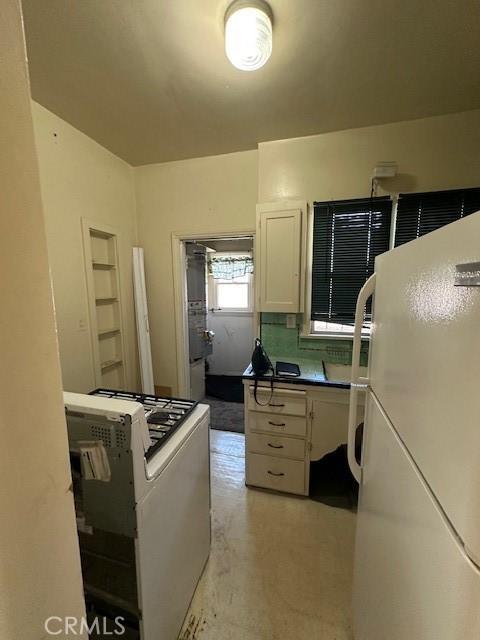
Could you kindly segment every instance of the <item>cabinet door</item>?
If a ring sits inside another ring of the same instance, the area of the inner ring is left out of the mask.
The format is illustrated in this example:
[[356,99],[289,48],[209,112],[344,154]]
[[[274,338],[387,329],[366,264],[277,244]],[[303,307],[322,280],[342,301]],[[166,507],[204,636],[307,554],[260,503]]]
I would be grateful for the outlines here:
[[[347,442],[348,428],[349,398],[349,390],[323,387],[309,391],[308,397],[311,402],[312,412],[310,460],[315,461],[320,459],[325,455],[333,451],[339,446]],[[357,425],[363,421],[364,407],[364,394],[360,393],[357,416]]]
[[303,243],[302,222],[302,216],[304,209],[301,203],[291,203],[298,206],[292,206],[279,203],[273,205],[258,205],[257,210],[257,232],[260,240],[259,245],[260,252],[259,267],[259,298],[258,311],[296,313],[303,311],[303,278],[301,274],[302,248]]

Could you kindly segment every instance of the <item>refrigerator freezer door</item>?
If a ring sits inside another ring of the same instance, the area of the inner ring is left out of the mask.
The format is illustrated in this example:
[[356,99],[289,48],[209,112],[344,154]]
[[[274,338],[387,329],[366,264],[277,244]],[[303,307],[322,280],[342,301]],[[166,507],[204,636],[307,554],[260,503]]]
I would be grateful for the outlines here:
[[480,376],[480,286],[455,286],[457,265],[480,262],[480,212],[377,257],[373,331],[369,374],[371,387],[473,559],[480,563],[480,394],[478,387]]
[[477,640],[480,636],[480,573],[466,555],[406,450],[373,395],[368,393],[364,455],[365,464],[359,502],[356,539],[354,585],[354,640]]

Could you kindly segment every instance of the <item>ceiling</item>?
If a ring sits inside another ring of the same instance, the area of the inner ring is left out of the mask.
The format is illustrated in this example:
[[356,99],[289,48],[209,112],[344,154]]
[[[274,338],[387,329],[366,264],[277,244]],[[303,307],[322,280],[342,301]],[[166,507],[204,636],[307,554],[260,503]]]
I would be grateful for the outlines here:
[[274,15],[273,54],[266,66],[255,72],[243,72],[233,68],[224,55],[223,18],[229,0],[23,0],[24,14],[33,98],[133,165],[138,165],[256,148],[259,142],[471,109],[480,107],[480,11],[478,0],[270,0]]

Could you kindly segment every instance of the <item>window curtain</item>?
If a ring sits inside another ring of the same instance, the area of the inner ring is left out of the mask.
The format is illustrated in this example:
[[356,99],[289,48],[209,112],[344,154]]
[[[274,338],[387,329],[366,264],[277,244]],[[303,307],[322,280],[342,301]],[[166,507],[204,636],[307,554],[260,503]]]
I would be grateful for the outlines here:
[[248,256],[231,257],[221,256],[212,256],[209,260],[209,272],[214,279],[232,280],[238,277],[241,277],[253,272],[253,259]]

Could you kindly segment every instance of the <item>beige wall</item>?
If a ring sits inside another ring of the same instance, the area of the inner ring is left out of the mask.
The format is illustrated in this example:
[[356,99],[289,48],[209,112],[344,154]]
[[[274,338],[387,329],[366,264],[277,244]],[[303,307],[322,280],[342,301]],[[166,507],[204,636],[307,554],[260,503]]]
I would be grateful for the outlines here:
[[370,180],[375,163],[382,160],[395,160],[398,164],[399,176],[384,184],[391,192],[444,189],[480,185],[480,110],[455,114],[343,131],[302,138],[259,144],[259,201],[264,202],[290,198],[300,198],[312,201],[368,196],[370,192]]
[[0,317],[0,432],[1,436],[0,457],[1,480],[0,487],[0,639],[5,640],[36,640],[47,637],[43,624],[48,616],[81,616],[84,612],[83,595],[70,473],[66,427],[61,388],[61,381],[37,163],[35,151],[25,53],[19,3],[15,0],[2,2],[2,18],[0,30],[1,87],[0,96],[0,193],[0,288],[1,294]]
[[81,218],[85,217],[93,221],[110,225],[119,231],[120,268],[127,365],[127,386],[131,389],[138,388],[138,365],[133,301],[131,249],[136,243],[135,199],[132,168],[88,137],[38,104],[33,102],[34,127],[39,159],[42,194],[45,212],[48,248],[53,284],[64,388],[71,391],[89,391],[95,387],[88,309],[82,238]]
[[258,153],[254,151],[146,166],[134,169],[136,187],[139,242],[145,249],[147,288],[150,317],[155,383],[176,388],[177,376],[173,306],[173,286],[171,232],[202,233],[254,229],[255,203],[286,199],[325,200],[367,196],[370,192],[370,181],[374,165],[380,160],[395,160],[399,167],[399,176],[383,183],[388,192],[443,189],[480,185],[480,110],[462,113],[324,134],[316,136],[259,144]]
[[138,368],[131,279],[131,247],[136,243],[138,226],[138,244],[144,246],[155,383],[176,389],[177,383],[171,233],[207,233],[244,231],[255,227],[255,203],[286,198],[316,200],[368,196],[372,169],[379,160],[396,160],[399,166],[399,177],[384,184],[388,191],[407,191],[477,186],[480,179],[480,111],[476,111],[260,144],[259,150],[132,168],[99,145],[39,105],[34,103],[34,125],[40,161],[42,191],[46,215],[47,235],[55,298],[64,386],[72,390],[85,391],[94,387],[80,221],[82,216],[117,227],[120,235],[122,257],[121,273],[129,388],[138,388]]
[[144,166],[135,169],[137,201],[139,244],[145,248],[146,281],[149,309],[155,384],[169,386],[176,390],[177,384],[177,369],[175,345],[175,328],[173,302],[173,282],[171,236],[172,232],[197,233],[210,233],[255,230],[255,207],[257,200],[257,151],[249,151],[183,161]]

